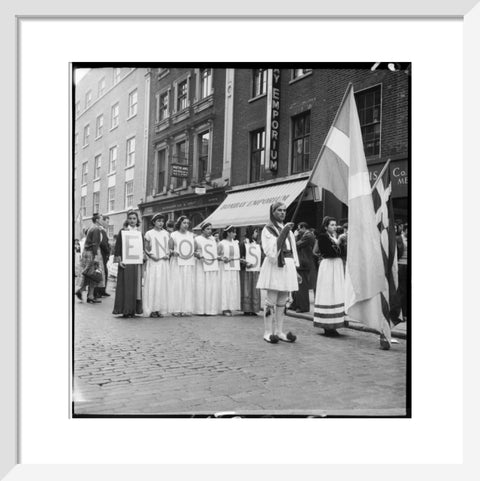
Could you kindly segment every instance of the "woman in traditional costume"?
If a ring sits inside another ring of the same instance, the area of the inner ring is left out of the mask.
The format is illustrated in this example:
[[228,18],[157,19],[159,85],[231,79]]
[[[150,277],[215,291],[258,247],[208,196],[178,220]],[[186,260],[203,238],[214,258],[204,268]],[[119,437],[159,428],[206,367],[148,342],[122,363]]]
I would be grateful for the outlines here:
[[256,316],[260,310],[261,298],[260,290],[256,288],[259,275],[259,269],[262,260],[261,255],[261,248],[258,242],[259,230],[250,226],[246,230],[245,238],[240,244],[240,257],[241,269],[240,273],[241,295],[241,309],[245,315]]
[[192,314],[194,310],[195,292],[195,275],[194,238],[193,233],[188,230],[190,223],[189,219],[185,216],[180,216],[175,225],[175,230],[171,233],[169,245],[171,253],[170,266],[169,299],[169,311],[175,316],[187,316]]
[[212,234],[212,224],[206,223],[201,226],[201,234],[195,238],[196,275],[195,280],[195,314],[200,315],[216,315],[221,312],[220,285],[217,244]]
[[270,222],[262,229],[261,243],[265,256],[258,279],[257,288],[266,290],[266,295],[264,313],[264,340],[269,343],[278,343],[279,340],[285,342],[295,342],[296,337],[292,332],[284,333],[283,328],[286,304],[290,293],[298,290],[298,280],[296,268],[299,264],[294,235],[291,231],[293,223],[284,224],[286,213],[286,205],[281,202],[274,202],[270,207]]
[[162,214],[156,214],[152,218],[153,229],[146,232],[144,239],[145,253],[147,257],[146,270],[144,285],[143,307],[144,315],[152,317],[163,317],[168,311],[169,264],[170,255],[169,242],[170,236],[164,228],[165,218]]
[[221,298],[221,307],[224,316],[232,316],[232,311],[240,310],[240,256],[239,243],[235,239],[236,235],[236,231],[233,226],[228,226],[223,233],[224,239],[218,243],[218,254],[221,259],[220,266]]
[[122,260],[123,255],[122,240],[122,232],[129,231],[139,231],[140,221],[138,215],[135,211],[131,210],[127,214],[126,226],[120,231],[117,237],[114,254],[114,262],[118,263],[118,268],[114,307],[113,314],[121,314],[125,317],[135,317],[136,314],[142,314],[142,278],[143,264],[125,264]]
[[336,233],[336,222],[335,218],[327,216],[322,220],[322,231],[318,237],[318,249],[322,258],[318,272],[315,298],[314,319],[313,323],[315,327],[324,328],[326,336],[335,336],[339,335],[336,329],[346,326],[345,319],[344,265],[342,259],[342,253]]

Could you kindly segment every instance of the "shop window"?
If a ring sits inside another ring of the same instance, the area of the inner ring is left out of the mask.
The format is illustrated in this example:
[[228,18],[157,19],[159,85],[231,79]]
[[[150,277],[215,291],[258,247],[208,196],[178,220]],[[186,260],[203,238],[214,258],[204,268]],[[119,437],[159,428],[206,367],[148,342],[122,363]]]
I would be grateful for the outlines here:
[[292,173],[298,173],[307,171],[311,169],[310,162],[310,112],[306,112],[292,118],[292,150],[291,154],[292,164]]
[[376,156],[380,155],[381,118],[381,87],[378,86],[373,88],[356,93],[355,95],[364,146],[365,156]]

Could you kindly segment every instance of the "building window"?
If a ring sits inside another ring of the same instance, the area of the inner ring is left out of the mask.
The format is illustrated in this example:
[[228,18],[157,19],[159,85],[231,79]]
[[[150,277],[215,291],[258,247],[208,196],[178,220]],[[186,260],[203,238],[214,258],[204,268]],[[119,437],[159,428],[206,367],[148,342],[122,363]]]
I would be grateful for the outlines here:
[[82,196],[80,200],[80,209],[81,215],[82,217],[86,217],[86,196]]
[[303,76],[308,74],[308,73],[312,72],[312,69],[292,69],[292,80]]
[[108,225],[107,230],[107,235],[109,239],[113,239],[114,233],[114,225]]
[[98,191],[93,193],[93,213],[99,213],[100,207],[100,192]]
[[365,155],[367,156],[379,155],[380,151],[381,116],[381,87],[379,86],[368,90],[360,92],[355,95],[359,117],[363,140]]
[[118,126],[119,122],[119,103],[117,103],[111,107],[111,129],[112,129]]
[[92,99],[92,91],[90,90],[88,90],[85,95],[85,109],[86,109],[91,105]]
[[89,144],[90,128],[89,124],[87,124],[84,126],[83,139],[83,147],[87,146]]
[[203,99],[211,95],[212,91],[212,69],[201,69],[200,72],[200,99]]
[[75,111],[77,118],[80,114],[80,101],[77,101],[75,105]]
[[100,154],[94,157],[94,179],[96,179],[100,178],[101,165],[101,161],[102,155]]
[[206,180],[206,176],[208,171],[209,151],[210,137],[210,132],[206,131],[198,135],[198,167],[197,178],[199,182]]
[[[173,161],[173,163],[180,164],[188,164],[187,154],[186,147],[186,141],[182,141],[175,144],[175,151]],[[174,188],[179,188],[183,186],[184,178],[175,177],[173,183]]]
[[129,118],[135,116],[137,113],[138,96],[138,92],[139,91],[135,90],[129,94],[128,105],[128,116]]
[[110,213],[111,212],[115,210],[115,186],[108,188],[108,192],[107,209]]
[[82,172],[81,181],[82,185],[87,183],[88,179],[88,163],[87,161],[83,163],[82,164]]
[[161,150],[157,151],[157,176],[156,193],[160,193],[164,191],[166,182],[166,148]]
[[167,118],[169,113],[168,110],[169,93],[167,92],[161,94],[157,96],[157,105],[156,114],[157,112],[156,118],[157,122],[163,121]]
[[310,170],[310,112],[307,112],[292,118],[292,173],[297,173]]
[[135,164],[135,152],[136,144],[135,137],[133,137],[127,140],[127,154],[126,167],[129,167]]
[[116,170],[117,159],[118,153],[118,148],[119,147],[115,146],[109,149],[109,166],[108,173],[114,173]]
[[133,180],[132,180],[125,182],[125,209],[131,208],[133,207],[134,193],[133,184]]
[[105,92],[105,85],[106,87],[105,77],[102,77],[98,83],[98,97],[101,97]]
[[113,85],[116,85],[118,82],[120,78],[121,69],[119,68],[114,68],[113,71]]
[[103,113],[96,118],[96,138],[98,138],[102,136],[103,134],[103,130],[104,118]]
[[250,181],[255,182],[263,179],[265,160],[265,129],[261,129],[251,133],[251,140],[250,163]]
[[185,80],[179,83],[177,87],[177,112],[179,112],[187,108],[188,104],[188,81],[186,78]]
[[256,97],[266,93],[267,75],[267,69],[253,69],[253,79],[252,98]]
[[75,133],[74,150],[75,153],[77,153],[78,149],[79,135],[78,133]]

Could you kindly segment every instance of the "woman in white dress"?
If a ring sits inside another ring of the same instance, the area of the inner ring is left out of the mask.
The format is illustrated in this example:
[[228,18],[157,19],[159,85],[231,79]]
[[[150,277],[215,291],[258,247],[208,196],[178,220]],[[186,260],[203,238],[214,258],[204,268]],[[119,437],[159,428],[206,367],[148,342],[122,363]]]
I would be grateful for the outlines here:
[[270,222],[262,229],[261,244],[266,257],[263,262],[256,288],[266,290],[266,295],[264,313],[264,340],[269,343],[278,343],[279,340],[285,342],[295,342],[296,337],[292,332],[284,333],[283,328],[286,304],[290,292],[298,291],[298,277],[296,269],[299,265],[295,239],[291,230],[295,224],[291,223],[284,224],[286,213],[286,205],[281,202],[274,202],[270,207]]
[[221,309],[219,268],[217,248],[217,244],[212,234],[212,224],[206,223],[201,226],[201,234],[195,238],[196,275],[195,282],[195,314],[200,315],[216,315],[220,313]]
[[314,319],[313,323],[315,327],[323,328],[326,336],[338,336],[337,328],[346,326],[345,319],[345,315],[344,268],[342,258],[342,253],[336,233],[336,222],[335,218],[327,216],[322,220],[322,232],[318,237],[318,249],[322,258],[318,272],[315,298]]
[[143,307],[144,315],[152,317],[163,317],[168,311],[168,305],[169,265],[170,254],[169,243],[170,234],[164,229],[165,217],[161,214],[155,214],[151,221],[154,228],[146,232],[144,239],[144,243],[145,253],[147,257],[146,272],[144,284]]
[[232,311],[240,310],[240,255],[239,242],[235,240],[236,232],[233,226],[228,226],[223,233],[224,239],[218,243],[218,254],[221,258],[220,267],[221,297],[221,307],[224,316],[232,316]]
[[170,266],[169,299],[169,311],[175,316],[187,316],[192,314],[194,310],[195,288],[195,275],[194,238],[193,233],[188,230],[190,223],[189,219],[185,216],[181,216],[177,221],[175,225],[175,230],[171,233],[169,245],[171,253]]

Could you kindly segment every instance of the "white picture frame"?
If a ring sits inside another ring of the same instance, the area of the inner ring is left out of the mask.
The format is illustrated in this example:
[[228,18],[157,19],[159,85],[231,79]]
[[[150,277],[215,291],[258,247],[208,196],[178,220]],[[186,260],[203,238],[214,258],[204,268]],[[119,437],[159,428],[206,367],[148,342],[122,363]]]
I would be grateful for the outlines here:
[[[191,479],[208,474],[209,479],[244,479],[248,476],[286,476],[307,479],[320,473],[324,479],[359,476],[380,479],[405,477],[417,471],[443,479],[473,479],[473,473],[478,471],[474,438],[478,425],[478,396],[473,385],[477,377],[478,356],[475,341],[480,338],[475,301],[477,294],[479,264],[476,241],[478,234],[476,187],[480,172],[477,157],[476,139],[479,131],[475,124],[480,106],[478,52],[480,41],[480,7],[476,0],[462,1],[385,3],[376,1],[329,3],[312,6],[273,2],[235,4],[228,8],[221,2],[211,2],[211,6],[188,1],[189,6],[163,5],[162,10],[136,2],[135,9],[143,15],[179,15],[188,10],[192,23],[205,21],[199,17],[218,14],[254,17],[258,15],[303,16],[310,26],[313,17],[348,18],[353,22],[366,17],[377,17],[376,22],[386,21],[386,17],[408,18],[412,20],[430,18],[433,25],[437,19],[454,18],[463,22],[464,127],[463,190],[459,190],[458,177],[454,177],[455,192],[463,198],[450,200],[463,207],[463,217],[468,223],[468,230],[455,233],[455,249],[446,253],[434,266],[443,268],[448,280],[448,263],[452,258],[458,261],[462,251],[469,257],[463,268],[464,299],[462,320],[461,306],[457,306],[458,317],[440,325],[455,331],[464,326],[464,386],[461,372],[444,372],[446,391],[453,385],[464,389],[465,423],[460,419],[457,432],[444,434],[446,443],[451,435],[458,439],[465,435],[463,446],[463,459],[446,468],[441,466],[357,466],[353,465],[333,466],[283,466],[278,463],[289,463],[288,443],[304,443],[312,439],[292,439],[286,428],[279,430],[277,420],[275,425],[268,424],[274,435],[284,435],[287,443],[277,458],[266,456],[266,463],[277,463],[271,466],[220,466],[116,465],[87,464],[79,467],[60,457],[55,464],[25,464],[21,457],[23,440],[20,434],[30,420],[19,417],[20,388],[25,380],[19,379],[19,359],[25,347],[18,344],[23,326],[20,322],[24,308],[30,299],[19,295],[20,287],[25,280],[19,275],[26,246],[20,227],[20,211],[25,212],[26,205],[20,205],[22,186],[21,141],[18,137],[24,104],[20,104],[17,96],[22,78],[17,57],[22,40],[22,25],[33,20],[40,24],[56,15],[71,15],[70,19],[61,16],[55,21],[66,23],[87,13],[92,23],[107,11],[129,15],[118,3],[83,5],[84,9],[58,2],[43,2],[40,10],[20,1],[2,6],[1,28],[4,74],[1,78],[7,114],[2,119],[5,142],[3,169],[4,189],[0,189],[2,204],[7,207],[6,223],[9,234],[1,238],[2,251],[12,253],[5,258],[2,280],[3,320],[0,324],[0,365],[2,392],[0,400],[0,480],[59,479],[157,479],[162,475],[167,479]],[[32,216],[45,216],[45,229],[56,224],[50,221],[56,210],[52,205],[30,206],[28,210]],[[454,220],[432,213],[432,246],[441,236],[437,229]],[[431,338],[415,338],[417,343],[424,343],[426,356],[430,345],[449,339],[445,332],[434,333],[433,328]],[[60,277],[66,272],[56,258],[54,263],[39,263],[36,275],[41,276],[45,269],[57,268]],[[48,321],[48,306],[56,301],[46,293],[45,306],[39,311],[39,323]],[[426,381],[435,371],[437,358],[431,358],[430,371],[414,373]],[[91,422],[88,429],[111,429],[112,423]],[[458,416],[445,405],[444,418],[437,419],[441,427],[445,419]],[[62,117],[57,135],[67,135],[66,120]],[[408,445],[403,444],[398,453],[398,463],[402,464]],[[378,419],[388,427],[386,431],[395,432],[396,425]],[[349,463],[349,446],[343,447],[345,463]],[[247,431],[252,436],[260,434],[249,423]],[[416,293],[431,300],[436,297],[430,292]],[[433,464],[429,455],[425,445],[425,463]],[[440,181],[449,181],[448,173],[439,174]],[[39,250],[39,259],[45,260],[45,250]],[[189,463],[190,453],[186,451],[183,463]],[[61,295],[69,295],[69,290],[61,288]],[[462,212],[458,211],[458,222],[461,227]],[[243,430],[244,425],[236,424],[234,429]],[[434,326],[439,319],[427,319]],[[431,436],[443,436],[441,429]],[[60,185],[59,196],[67,191]],[[218,457],[218,463],[224,463],[226,458]],[[448,69],[449,65],[439,65],[439,69]],[[42,51],[43,56],[56,53]],[[458,145],[458,158],[463,149]],[[275,59],[282,57],[273,52]],[[69,389],[65,384],[60,390]],[[63,94],[67,97],[67,85]],[[68,340],[64,338],[66,351]],[[240,455],[237,462],[243,463]],[[64,415],[68,415],[66,405]]]

